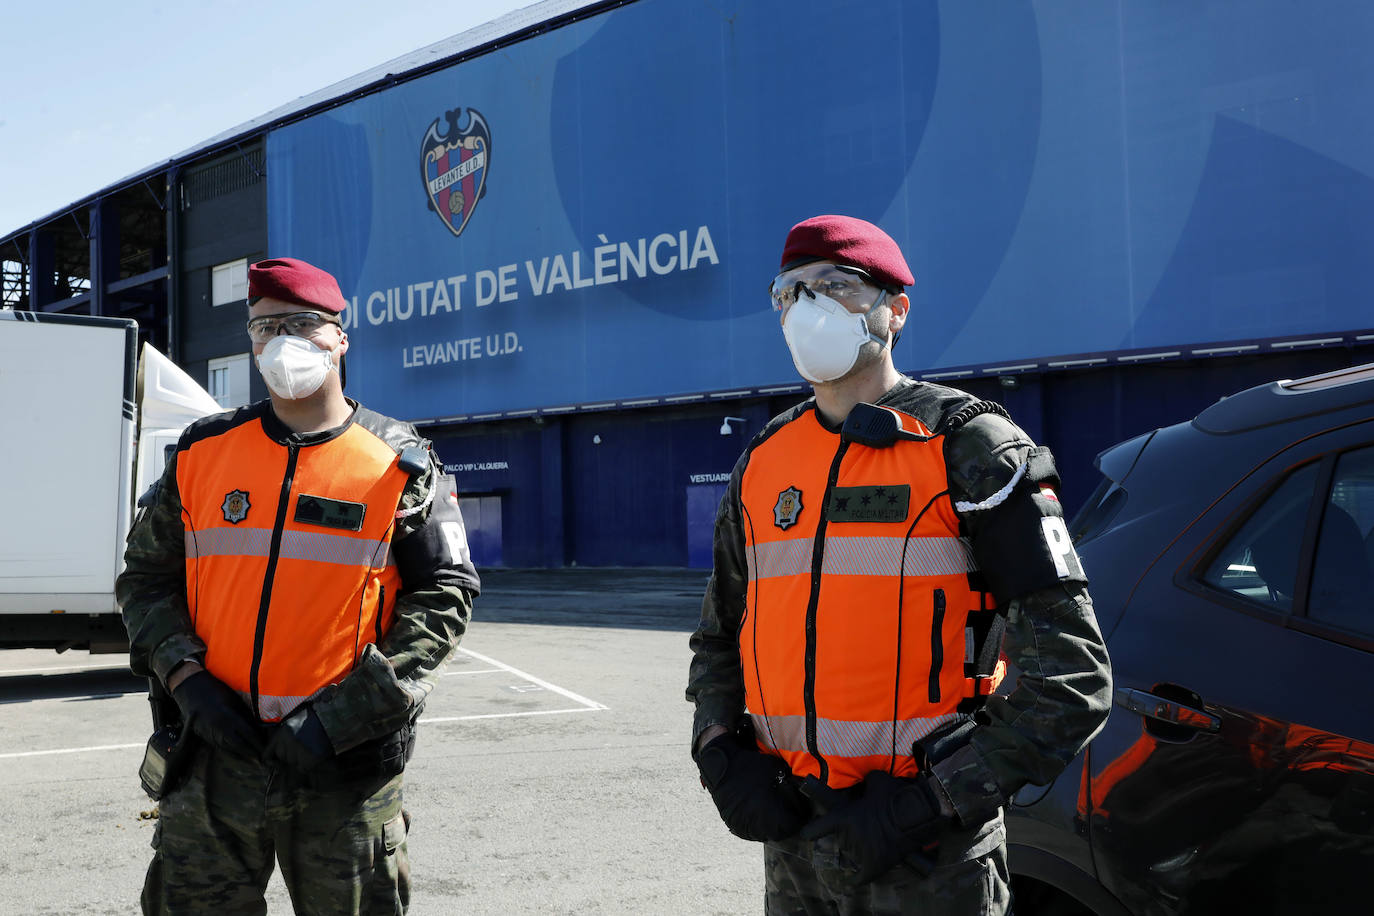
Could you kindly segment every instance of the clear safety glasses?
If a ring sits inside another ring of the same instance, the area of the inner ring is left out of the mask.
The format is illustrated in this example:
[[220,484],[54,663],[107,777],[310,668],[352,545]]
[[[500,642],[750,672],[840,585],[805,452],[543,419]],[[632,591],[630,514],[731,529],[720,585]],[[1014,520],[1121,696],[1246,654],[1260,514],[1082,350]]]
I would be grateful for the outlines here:
[[775,310],[785,312],[804,291],[814,299],[817,294],[829,297],[853,311],[862,311],[875,303],[882,294],[869,274],[858,268],[824,262],[813,262],[779,274],[770,285],[769,293]]
[[250,339],[255,343],[266,344],[278,335],[283,327],[291,336],[310,337],[320,332],[325,325],[330,324],[342,327],[340,321],[329,319],[317,312],[305,311],[282,315],[262,316],[248,320],[247,329]]

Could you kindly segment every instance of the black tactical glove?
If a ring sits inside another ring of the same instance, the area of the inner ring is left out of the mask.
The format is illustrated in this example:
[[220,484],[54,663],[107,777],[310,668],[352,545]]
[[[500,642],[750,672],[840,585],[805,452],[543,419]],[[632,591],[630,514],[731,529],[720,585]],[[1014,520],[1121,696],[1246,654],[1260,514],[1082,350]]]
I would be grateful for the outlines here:
[[735,734],[727,733],[712,739],[696,755],[703,784],[709,791],[721,817],[730,832],[743,839],[758,841],[783,839],[795,835],[805,822],[808,814],[807,806],[788,778],[790,771],[782,760],[746,745]]
[[263,752],[263,740],[258,722],[238,694],[207,671],[201,669],[182,680],[172,692],[172,696],[180,710],[186,727],[213,747],[243,756],[258,757]]
[[334,756],[334,750],[318,717],[310,705],[303,705],[278,724],[272,737],[267,745],[264,757],[267,762],[277,764],[297,774],[307,774],[326,759]]
[[859,795],[848,800],[813,776],[807,777],[801,789],[827,812],[806,825],[800,835],[809,840],[835,833],[841,849],[857,866],[852,878],[853,886],[864,885],[881,876],[896,864],[905,861],[923,875],[929,873],[938,838],[951,821],[940,813],[938,801],[926,777],[897,778],[879,769],[865,777]]

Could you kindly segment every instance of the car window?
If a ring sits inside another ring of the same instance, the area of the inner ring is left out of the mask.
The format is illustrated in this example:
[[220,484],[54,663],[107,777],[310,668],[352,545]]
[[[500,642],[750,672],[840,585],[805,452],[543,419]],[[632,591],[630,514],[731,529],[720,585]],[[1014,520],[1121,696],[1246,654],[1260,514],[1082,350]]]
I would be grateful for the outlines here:
[[1374,448],[1364,448],[1345,453],[1339,457],[1319,531],[1307,611],[1310,618],[1364,634],[1374,635],[1374,611],[1371,607],[1372,563],[1374,559]]
[[1291,613],[1306,519],[1316,484],[1318,464],[1312,463],[1293,471],[1251,515],[1225,544],[1202,577],[1209,585],[1286,613]]

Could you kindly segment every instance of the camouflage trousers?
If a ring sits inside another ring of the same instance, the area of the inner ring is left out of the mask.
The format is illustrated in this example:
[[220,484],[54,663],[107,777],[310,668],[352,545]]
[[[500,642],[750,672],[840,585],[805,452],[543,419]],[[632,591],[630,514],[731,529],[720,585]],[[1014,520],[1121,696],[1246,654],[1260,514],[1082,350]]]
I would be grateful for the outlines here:
[[1010,913],[1010,889],[1004,828],[1000,816],[976,829],[945,835],[932,871],[926,877],[902,863],[866,886],[847,889],[842,878],[852,866],[832,837],[822,837],[812,843],[799,837],[765,844],[765,913],[769,916],[870,916],[1005,916]]
[[184,783],[162,799],[152,843],[155,852],[145,879],[142,900],[144,914],[266,914],[264,892],[277,860],[296,914],[404,914],[409,901],[410,880],[406,846],[408,816],[402,808],[402,776],[326,791],[290,785],[283,776],[257,761],[200,748]]

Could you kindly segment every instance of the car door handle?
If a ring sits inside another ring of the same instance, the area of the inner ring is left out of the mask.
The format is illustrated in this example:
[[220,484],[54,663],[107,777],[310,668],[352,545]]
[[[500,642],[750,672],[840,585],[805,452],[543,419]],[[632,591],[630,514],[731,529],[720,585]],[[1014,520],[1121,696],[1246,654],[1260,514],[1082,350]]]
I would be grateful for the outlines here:
[[1200,710],[1154,694],[1130,688],[1119,688],[1114,691],[1114,700],[1116,704],[1148,718],[1155,719],[1201,731],[1216,732],[1220,730],[1220,718]]

